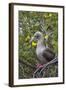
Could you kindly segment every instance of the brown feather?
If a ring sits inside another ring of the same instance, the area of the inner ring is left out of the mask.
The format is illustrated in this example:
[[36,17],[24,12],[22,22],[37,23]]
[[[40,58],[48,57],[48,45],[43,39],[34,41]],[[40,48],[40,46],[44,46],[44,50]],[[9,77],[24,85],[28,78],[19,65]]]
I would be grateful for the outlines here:
[[55,56],[54,52],[49,48],[46,48],[43,53],[43,57],[47,60],[47,62],[51,61]]

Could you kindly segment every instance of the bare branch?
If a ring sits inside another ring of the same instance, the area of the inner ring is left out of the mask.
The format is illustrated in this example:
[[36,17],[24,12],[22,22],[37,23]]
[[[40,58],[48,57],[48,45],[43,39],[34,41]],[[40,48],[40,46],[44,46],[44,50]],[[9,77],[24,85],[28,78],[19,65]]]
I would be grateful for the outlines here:
[[43,18],[42,17],[40,21],[40,25],[41,33],[42,31],[45,35],[47,33],[44,27],[45,26],[45,22]]
[[55,58],[51,61],[44,65],[40,72],[40,75],[44,69],[45,71],[45,67],[46,68],[50,65],[58,62],[57,56],[56,58]]
[[39,67],[38,70],[37,68],[33,75],[33,78],[35,78],[35,77],[39,71],[39,76],[40,78],[42,73],[49,65],[53,64],[58,63],[58,58],[56,56],[54,59],[46,64],[43,65],[43,67]]

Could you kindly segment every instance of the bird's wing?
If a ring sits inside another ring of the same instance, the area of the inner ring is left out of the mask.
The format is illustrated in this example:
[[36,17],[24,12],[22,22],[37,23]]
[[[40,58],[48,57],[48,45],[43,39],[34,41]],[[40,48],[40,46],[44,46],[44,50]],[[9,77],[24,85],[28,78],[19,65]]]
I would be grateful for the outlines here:
[[50,48],[46,48],[43,52],[43,54],[42,54],[45,59],[49,62],[50,61],[54,58],[55,54]]

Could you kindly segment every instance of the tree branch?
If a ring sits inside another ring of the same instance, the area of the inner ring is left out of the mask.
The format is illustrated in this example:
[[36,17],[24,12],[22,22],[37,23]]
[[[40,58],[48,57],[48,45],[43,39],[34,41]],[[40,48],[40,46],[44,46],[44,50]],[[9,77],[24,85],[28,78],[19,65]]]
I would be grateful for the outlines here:
[[53,64],[58,63],[58,58],[56,56],[55,58],[46,64],[43,65],[43,67],[39,67],[38,70],[37,68],[33,75],[33,77],[34,79],[37,73],[38,71],[39,73],[39,77],[40,77],[42,72],[50,65]]
[[49,65],[53,64],[58,63],[58,58],[57,57],[55,58],[51,61],[44,65],[40,72],[41,75],[42,71],[46,69]]

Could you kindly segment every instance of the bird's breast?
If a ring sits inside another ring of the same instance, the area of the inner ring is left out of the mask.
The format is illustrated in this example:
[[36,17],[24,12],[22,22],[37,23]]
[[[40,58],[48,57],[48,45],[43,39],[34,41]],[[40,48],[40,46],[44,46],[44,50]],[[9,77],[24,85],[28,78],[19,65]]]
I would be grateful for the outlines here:
[[44,48],[39,47],[39,48],[36,49],[36,53],[39,60],[42,61],[44,60],[44,58],[42,54],[43,54]]
[[48,62],[46,60],[43,56],[43,54],[44,48],[37,48],[36,51],[37,57],[41,64],[44,64]]
[[37,45],[36,52],[37,57],[41,64],[45,64],[47,62],[45,58],[43,57],[43,53],[45,49],[45,47],[42,42],[43,41],[38,41]]
[[38,55],[42,54],[42,53],[44,49],[40,47],[36,49],[36,54]]

